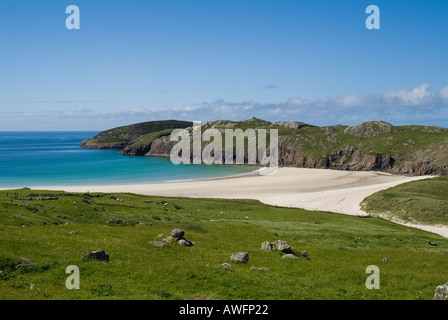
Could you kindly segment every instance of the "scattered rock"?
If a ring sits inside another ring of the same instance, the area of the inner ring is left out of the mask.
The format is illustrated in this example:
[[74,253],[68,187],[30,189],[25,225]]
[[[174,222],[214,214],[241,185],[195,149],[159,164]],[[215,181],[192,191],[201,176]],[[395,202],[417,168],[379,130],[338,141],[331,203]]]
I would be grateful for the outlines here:
[[263,242],[261,246],[261,250],[268,251],[272,251],[272,244],[269,242]]
[[386,258],[384,258],[380,261],[385,262],[389,262],[389,259],[385,257]]
[[434,300],[448,300],[448,283],[444,284],[446,285],[442,285],[437,287],[436,288],[434,296]]
[[224,263],[220,265],[220,267],[228,269],[233,269],[232,265],[231,265],[228,263]]
[[175,239],[174,237],[170,236],[163,238],[162,241],[168,243],[170,243],[174,241]]
[[62,215],[57,215],[57,217],[63,219],[67,220],[70,218],[68,216]]
[[301,253],[302,257],[303,257],[308,260],[312,260],[309,258],[309,253],[306,251],[302,251]]
[[432,246],[437,246],[437,244],[435,242],[431,241],[429,241],[428,244]]
[[168,246],[168,243],[166,243],[162,241],[150,241],[149,243],[157,247],[164,247]]
[[249,268],[253,270],[266,271],[264,272],[268,271],[268,269],[263,267],[257,267],[253,266]]
[[95,260],[109,262],[109,254],[102,250],[98,250],[100,251],[93,251],[83,256],[83,260],[86,261],[91,260]]
[[15,266],[15,269],[20,269],[18,268],[31,265],[35,265],[37,263],[29,258],[21,257],[19,261]]
[[240,263],[247,263],[249,259],[249,254],[246,252],[233,252],[230,258],[231,262]]
[[285,254],[281,257],[283,258],[288,259],[298,259],[299,257],[294,254],[288,253],[290,254]]
[[184,230],[176,228],[177,229],[172,230],[171,232],[171,236],[178,239],[182,239],[183,238],[185,234]]
[[193,245],[194,244],[190,241],[186,239],[182,238],[183,239],[179,239],[178,242],[181,245],[188,247],[192,247]]
[[281,240],[277,240],[271,244],[277,249],[275,250],[281,251],[285,253],[290,253],[292,252],[291,247],[286,241]]

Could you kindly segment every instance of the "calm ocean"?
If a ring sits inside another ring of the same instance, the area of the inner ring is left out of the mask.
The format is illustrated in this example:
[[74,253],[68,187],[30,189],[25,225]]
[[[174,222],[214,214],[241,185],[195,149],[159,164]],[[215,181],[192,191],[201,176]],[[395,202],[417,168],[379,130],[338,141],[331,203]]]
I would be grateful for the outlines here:
[[79,146],[80,142],[97,134],[99,132],[0,132],[0,187],[5,188],[66,185],[132,184],[210,178],[230,176],[247,173],[256,170],[256,167],[223,165],[173,165],[169,159],[121,155],[115,150],[94,150],[84,149]]

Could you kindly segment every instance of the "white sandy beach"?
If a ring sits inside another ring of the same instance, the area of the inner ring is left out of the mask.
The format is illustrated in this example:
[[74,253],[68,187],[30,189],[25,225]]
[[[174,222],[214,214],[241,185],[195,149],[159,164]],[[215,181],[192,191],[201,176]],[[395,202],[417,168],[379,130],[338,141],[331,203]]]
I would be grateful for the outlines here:
[[[376,172],[341,171],[324,169],[287,168],[268,168],[256,174],[245,176],[219,179],[126,185],[82,186],[43,186],[38,189],[55,190],[64,190],[70,192],[101,192],[112,193],[125,192],[149,195],[202,198],[247,199],[256,199],[266,204],[307,209],[312,210],[327,211],[351,215],[367,215],[360,207],[360,202],[366,197],[376,192],[407,182],[427,178],[431,176],[409,177]],[[448,228],[407,224],[409,226],[436,233],[448,238]]]

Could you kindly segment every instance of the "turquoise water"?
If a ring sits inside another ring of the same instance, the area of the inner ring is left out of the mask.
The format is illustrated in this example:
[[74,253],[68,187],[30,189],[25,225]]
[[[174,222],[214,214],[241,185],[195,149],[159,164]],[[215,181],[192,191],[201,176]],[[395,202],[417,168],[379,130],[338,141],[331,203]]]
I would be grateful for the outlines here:
[[208,165],[204,164],[174,165],[169,159],[119,155],[118,150],[96,150],[84,149],[79,146],[80,142],[97,134],[99,132],[0,132],[0,187],[7,188],[42,186],[77,185],[133,184],[222,177],[237,175],[255,171],[257,167],[222,165]]

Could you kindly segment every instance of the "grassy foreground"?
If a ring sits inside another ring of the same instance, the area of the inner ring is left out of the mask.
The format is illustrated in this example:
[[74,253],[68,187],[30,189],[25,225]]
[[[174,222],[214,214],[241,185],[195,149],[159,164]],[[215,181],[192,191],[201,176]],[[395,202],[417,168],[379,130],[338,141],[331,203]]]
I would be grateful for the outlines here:
[[364,210],[373,215],[378,214],[386,218],[393,218],[408,222],[432,225],[443,225],[448,226],[448,176],[441,177],[415,181],[399,185],[395,187],[378,192],[366,198],[363,203]]
[[[70,194],[59,192],[21,189],[0,192],[0,299],[433,299],[435,287],[448,282],[448,240],[430,233],[397,225],[381,219],[353,217],[324,212],[314,212],[270,206],[249,200],[220,200],[152,197],[128,194]],[[260,250],[261,242],[278,240],[287,240],[295,252],[308,251],[311,259],[282,259],[280,252],[267,252]],[[169,235],[172,228],[183,228],[186,232],[185,237],[196,244],[189,248],[175,243],[163,248],[148,244],[160,234]],[[66,268],[71,264],[80,268],[80,290],[69,290],[65,288]],[[370,290],[365,287],[366,269],[370,265],[377,265],[380,270],[380,290]],[[220,268],[221,263],[228,262],[231,254],[240,251],[248,251],[250,258],[247,266],[232,263],[234,270]],[[82,255],[95,250],[104,250],[110,254],[110,262],[82,261]],[[21,256],[37,261],[36,265],[21,267],[16,271],[13,266]],[[111,219],[126,219],[127,223],[118,225],[105,223]],[[269,271],[252,270],[249,266],[264,267]],[[427,241],[435,241],[439,246],[430,246]]]

